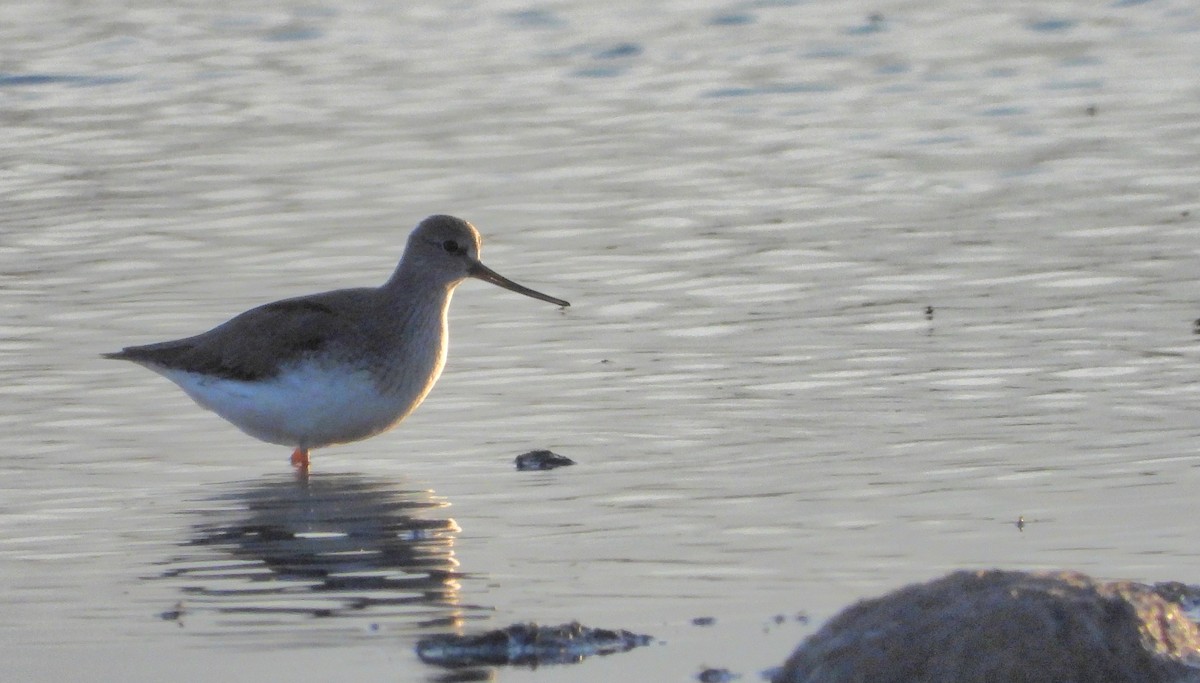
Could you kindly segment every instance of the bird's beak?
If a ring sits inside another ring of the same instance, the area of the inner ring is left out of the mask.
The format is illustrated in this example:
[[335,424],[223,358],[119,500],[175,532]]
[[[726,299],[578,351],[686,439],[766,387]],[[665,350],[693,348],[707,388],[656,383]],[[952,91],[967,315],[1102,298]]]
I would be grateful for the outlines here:
[[512,281],[500,275],[477,260],[468,270],[468,275],[518,293],[563,307],[570,306],[569,302],[541,293]]

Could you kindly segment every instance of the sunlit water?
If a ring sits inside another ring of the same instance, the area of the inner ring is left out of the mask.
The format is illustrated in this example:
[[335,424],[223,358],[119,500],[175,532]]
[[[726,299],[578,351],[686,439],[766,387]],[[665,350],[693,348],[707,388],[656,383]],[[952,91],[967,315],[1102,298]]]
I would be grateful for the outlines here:
[[[854,600],[961,567],[1064,568],[1139,580],[1200,580],[1193,499],[1198,483],[1197,303],[1200,13],[1192,2],[990,3],[458,3],[226,4],[5,3],[0,9],[0,283],[5,329],[0,344],[0,587],[0,670],[5,680],[433,680],[444,674],[417,661],[412,644],[424,633],[570,621],[655,635],[655,646],[578,665],[484,673],[506,680],[689,680],[705,666],[727,667],[754,681],[824,619]],[[573,302],[567,312],[474,282],[455,295],[450,366],[427,403],[394,434],[316,453],[309,483],[292,479],[285,449],[255,442],[196,406],[167,382],[134,366],[98,359],[100,351],[196,333],[258,302],[324,289],[380,283],[392,269],[412,224],[435,211],[463,215],[485,233],[484,261],[515,280]],[[580,463],[551,473],[516,473],[511,458],[531,448],[550,448]]]

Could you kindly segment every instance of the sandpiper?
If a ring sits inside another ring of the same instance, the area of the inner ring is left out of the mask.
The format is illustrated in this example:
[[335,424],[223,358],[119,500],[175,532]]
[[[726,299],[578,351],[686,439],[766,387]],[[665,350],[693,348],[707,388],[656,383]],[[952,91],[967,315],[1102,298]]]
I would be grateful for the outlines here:
[[253,308],[204,333],[179,340],[126,348],[103,357],[133,361],[168,378],[198,403],[257,439],[294,448],[291,464],[307,471],[311,449],[365,439],[395,427],[423,401],[437,380],[445,364],[448,340],[447,313],[454,289],[467,278],[476,278],[565,308],[569,303],[509,281],[480,262],[481,237],[472,224],[453,216],[437,215],[425,219],[412,231],[401,259],[390,279],[378,288],[343,289],[282,300]]

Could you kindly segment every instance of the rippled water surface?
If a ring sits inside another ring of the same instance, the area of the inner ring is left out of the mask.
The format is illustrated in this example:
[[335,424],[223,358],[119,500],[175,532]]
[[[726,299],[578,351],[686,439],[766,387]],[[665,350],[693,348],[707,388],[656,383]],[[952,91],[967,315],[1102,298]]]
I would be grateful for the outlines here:
[[[472,672],[501,680],[692,680],[703,667],[726,667],[754,681],[816,626],[851,601],[961,567],[1074,568],[1103,577],[1200,582],[1193,497],[1200,482],[1197,302],[1200,9],[1184,1],[993,3],[971,2],[361,3],[107,3],[9,2],[0,7],[0,283],[5,332],[0,339],[0,671],[4,680],[446,680],[412,653],[427,633],[570,621],[655,635],[652,647],[569,666]],[[450,365],[429,400],[393,434],[316,452],[310,480],[292,478],[285,449],[256,442],[196,406],[164,379],[98,353],[199,332],[254,304],[310,291],[383,282],[419,218],[440,211],[469,218],[485,235],[485,262],[515,280],[573,302],[565,311],[472,281],[455,295]],[[513,456],[548,447],[580,464],[546,473],[516,473]]]

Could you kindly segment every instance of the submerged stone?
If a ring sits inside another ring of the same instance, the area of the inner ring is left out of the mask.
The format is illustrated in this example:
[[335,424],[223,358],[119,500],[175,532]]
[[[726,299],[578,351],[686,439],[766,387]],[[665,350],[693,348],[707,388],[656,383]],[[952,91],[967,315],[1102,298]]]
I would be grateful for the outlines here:
[[555,626],[539,626],[535,624],[515,624],[506,628],[473,635],[438,634],[420,640],[415,648],[422,662],[447,667],[462,667],[484,665],[531,665],[576,663],[589,656],[623,652],[651,643],[651,636],[635,634],[625,630],[612,630],[586,627],[576,622]]

